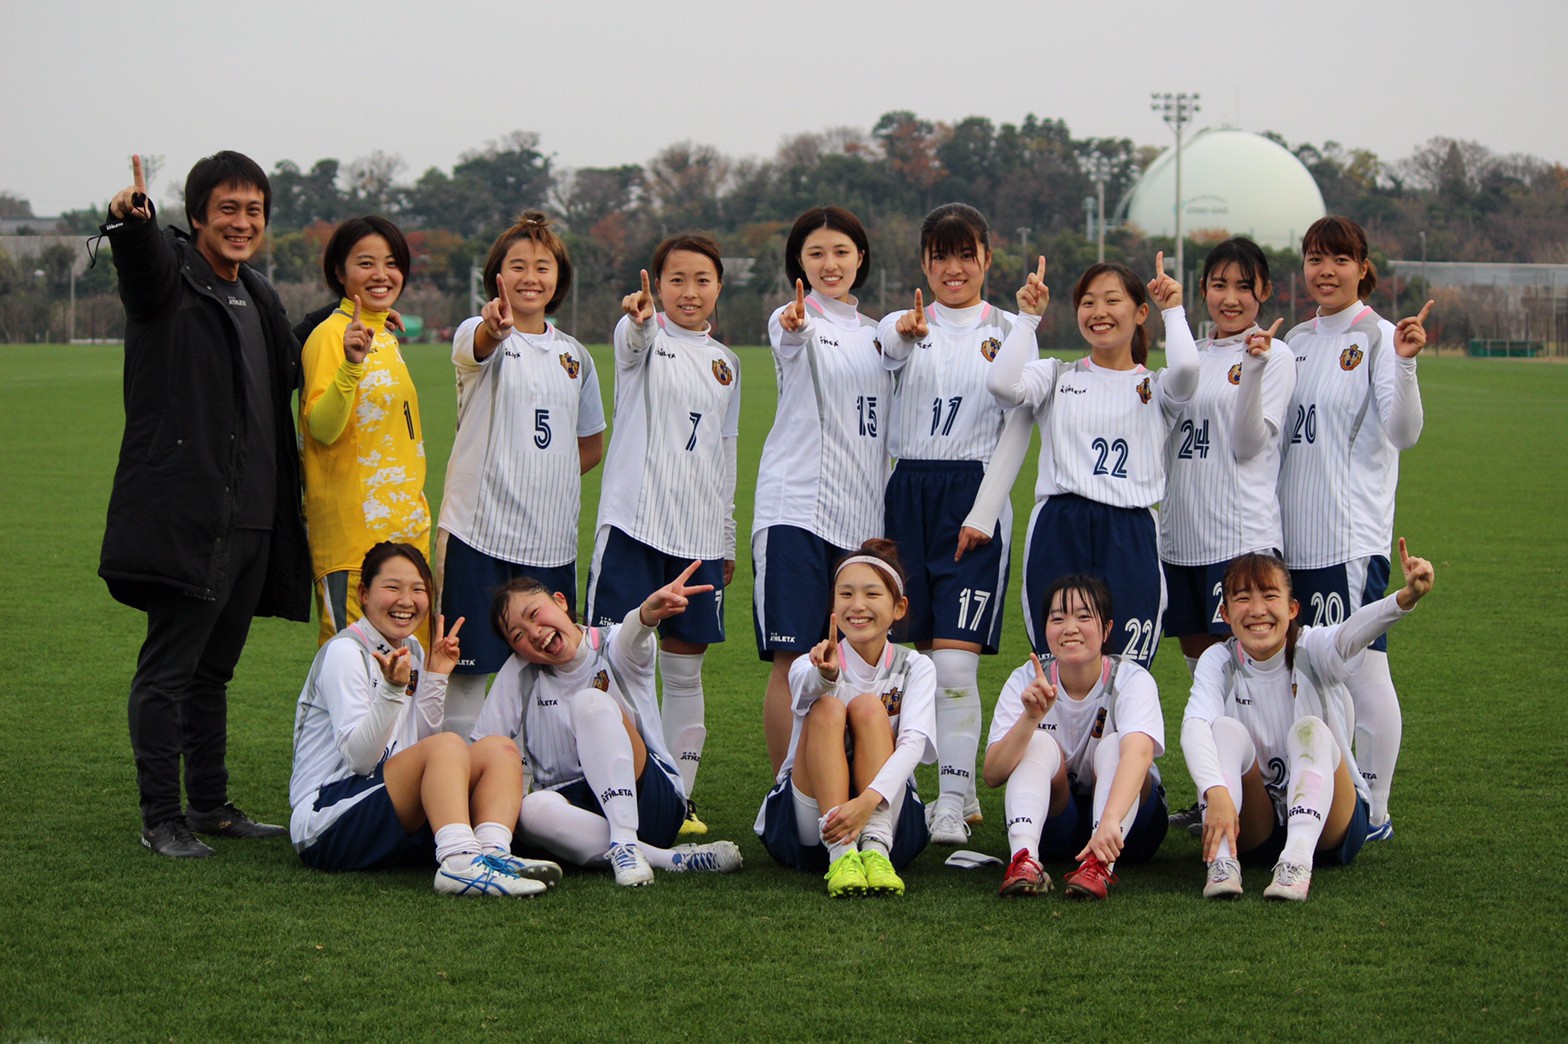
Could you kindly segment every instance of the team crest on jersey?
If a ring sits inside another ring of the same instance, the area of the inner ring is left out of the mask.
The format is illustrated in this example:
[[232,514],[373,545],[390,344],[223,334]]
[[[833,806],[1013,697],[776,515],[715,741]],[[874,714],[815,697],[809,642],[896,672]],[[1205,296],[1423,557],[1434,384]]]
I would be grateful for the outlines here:
[[571,356],[569,353],[563,352],[557,358],[570,379],[576,380],[579,375],[581,367],[580,362]]
[[728,386],[734,381],[734,372],[724,359],[715,359],[712,364],[712,371],[717,381],[724,386]]
[[993,362],[1001,346],[1001,342],[995,336],[987,339],[980,345],[980,351],[986,362]]
[[874,338],[873,344],[876,351],[879,356],[883,354],[883,348],[879,338]]
[[418,686],[420,672],[416,669],[411,671],[409,681],[406,690],[406,695],[411,697],[414,696]]
[[1149,404],[1152,398],[1152,388],[1150,378],[1146,376],[1137,386],[1137,393],[1140,400],[1144,405]]
[[1297,697],[1298,693],[1298,683],[1293,681],[1291,687],[1292,696],[1293,700]]
[[1230,384],[1235,385],[1239,385],[1241,370],[1241,364],[1238,362],[1231,367],[1227,374],[1227,378]]
[[597,672],[592,681],[591,686],[601,691],[608,691],[608,678],[607,671],[601,669]]
[[1343,350],[1339,358],[1339,362],[1342,369],[1346,371],[1354,370],[1362,361],[1364,354],[1360,348],[1353,345]]
[[900,715],[903,693],[899,687],[895,686],[881,695],[881,701],[890,717]]
[[1090,734],[1093,739],[1099,740],[1103,737],[1108,714],[1107,708],[1103,707],[1098,709],[1092,729]]

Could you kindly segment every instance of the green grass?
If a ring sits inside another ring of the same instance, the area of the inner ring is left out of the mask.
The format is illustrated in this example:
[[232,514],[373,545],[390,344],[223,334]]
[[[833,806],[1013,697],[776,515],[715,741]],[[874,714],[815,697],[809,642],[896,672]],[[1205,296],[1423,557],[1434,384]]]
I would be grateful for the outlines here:
[[[0,1039],[452,1038],[487,1034],[563,1040],[617,1037],[862,1038],[1550,1038],[1568,1035],[1560,978],[1568,962],[1564,820],[1568,810],[1564,587],[1568,553],[1559,510],[1568,502],[1568,366],[1439,358],[1421,364],[1428,430],[1403,462],[1398,531],[1438,566],[1435,594],[1393,634],[1393,664],[1405,708],[1405,743],[1394,799],[1397,839],[1365,850],[1353,868],[1319,873],[1308,905],[1265,905],[1257,872],[1239,904],[1204,904],[1196,841],[1172,835],[1152,866],[1128,869],[1108,904],[998,901],[996,871],[950,871],[931,850],[910,868],[903,900],[829,904],[818,880],[773,866],[749,828],[769,781],[760,712],[765,674],[749,634],[750,563],[743,554],[729,598],[732,641],[711,651],[707,673],[710,737],[698,795],[713,833],[741,842],[748,868],[732,878],[662,878],[651,890],[617,890],[605,874],[573,873],[554,895],[528,903],[460,902],[433,895],[426,870],[330,876],[305,871],[285,843],[219,842],[220,858],[183,864],[155,859],[140,848],[124,701],[143,617],[110,601],[94,570],[120,427],[118,347],[0,347],[0,410],[5,418],[0,518],[14,581],[4,636],[12,656],[0,670],[0,852],[9,888],[0,923]],[[315,647],[313,626],[258,621],[229,696],[233,798],[272,821],[284,819],[294,701]],[[443,348],[419,345],[409,351],[429,436],[431,500],[438,500],[452,426],[451,370]],[[738,516],[746,526],[758,455],[772,415],[772,368],[765,350],[741,349],[746,388]],[[987,705],[1026,650],[1012,593],[1003,653],[981,667]],[[1185,693],[1180,651],[1168,640],[1156,664],[1173,746]],[[981,792],[987,818],[971,847],[1005,855],[1000,791]],[[1191,797],[1178,751],[1161,762],[1174,799]],[[1033,475],[1015,491],[1020,537]],[[585,533],[598,490],[586,490]]]

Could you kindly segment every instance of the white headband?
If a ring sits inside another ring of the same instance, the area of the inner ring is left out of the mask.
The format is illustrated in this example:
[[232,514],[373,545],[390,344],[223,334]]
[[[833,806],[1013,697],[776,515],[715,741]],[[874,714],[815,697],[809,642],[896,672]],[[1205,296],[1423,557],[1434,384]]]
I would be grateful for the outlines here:
[[843,560],[839,565],[835,573],[835,582],[838,574],[842,572],[844,568],[854,564],[865,564],[885,573],[892,578],[897,597],[901,598],[905,596],[903,584],[896,571],[889,562],[877,557],[868,555],[853,555]]

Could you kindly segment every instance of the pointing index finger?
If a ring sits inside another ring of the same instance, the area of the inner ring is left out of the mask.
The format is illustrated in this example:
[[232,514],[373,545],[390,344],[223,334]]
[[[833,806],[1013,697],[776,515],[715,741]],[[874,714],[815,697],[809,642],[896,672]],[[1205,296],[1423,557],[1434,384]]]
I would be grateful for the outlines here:
[[353,298],[354,302],[354,308],[350,322],[357,323],[361,322],[361,312],[362,306],[360,296],[356,294]]
[[1417,322],[1424,325],[1428,315],[1435,302],[1432,300],[1428,300],[1419,313],[1416,318]]
[[136,192],[146,195],[146,184],[142,162],[141,158],[139,154],[133,154],[132,158],[133,176],[133,184]]
[[1043,254],[1039,256],[1037,269],[1035,274],[1037,281],[1043,283],[1046,275],[1046,260]]
[[1284,320],[1282,317],[1276,319],[1268,331],[1268,336],[1271,340],[1276,338]]
[[1164,259],[1163,251],[1158,251],[1156,259],[1156,279],[1165,274]]
[[679,575],[672,586],[684,587],[693,574],[702,564],[700,560],[693,560]]
[[641,293],[651,299],[651,287],[649,275],[646,269],[640,270],[641,286]]
[[922,291],[917,288],[915,292],[914,309],[917,313],[923,314],[923,298]]
[[1030,659],[1035,671],[1036,679],[1043,684],[1047,681],[1042,665],[1036,653],[1030,653]]
[[1402,566],[1402,568],[1408,569],[1411,557],[1408,552],[1407,546],[1405,538],[1401,536],[1398,540],[1398,544]]

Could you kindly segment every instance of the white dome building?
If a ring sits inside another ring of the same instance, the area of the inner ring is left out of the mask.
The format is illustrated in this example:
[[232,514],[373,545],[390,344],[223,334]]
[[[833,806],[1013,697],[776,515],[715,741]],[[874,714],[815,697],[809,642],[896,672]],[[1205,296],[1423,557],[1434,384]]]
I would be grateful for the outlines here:
[[[1321,193],[1308,169],[1284,147],[1262,136],[1235,129],[1209,127],[1184,139],[1182,149],[1183,237],[1202,230],[1222,229],[1233,235],[1246,235],[1267,248],[1297,249],[1308,226],[1326,213]],[[1118,218],[1157,236],[1174,236],[1175,150],[1170,147],[1149,166],[1118,207]]]

